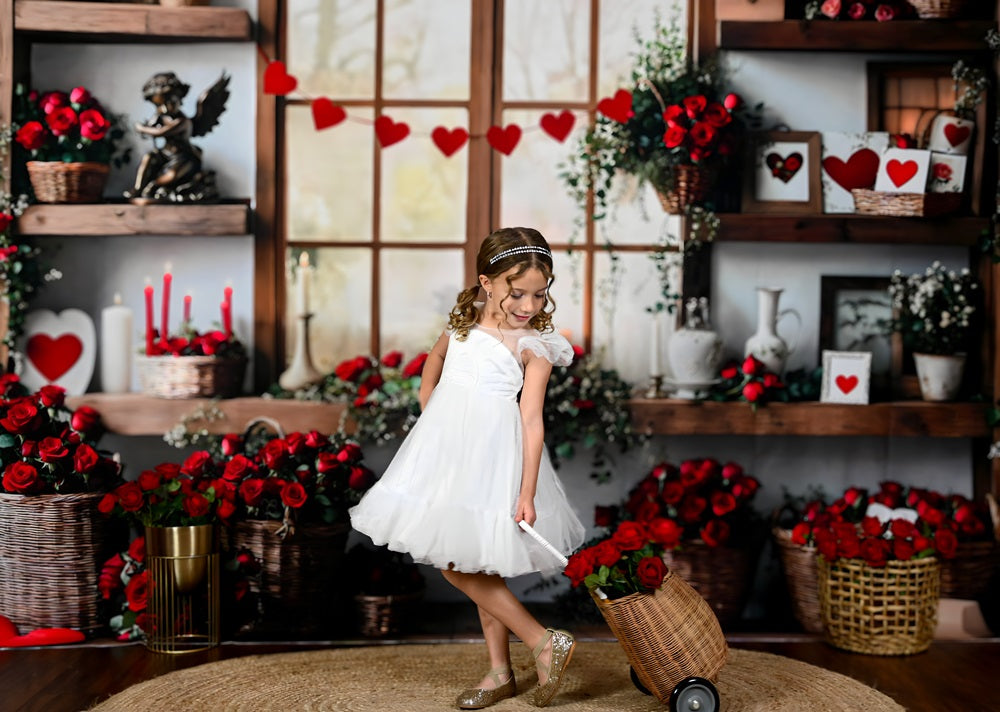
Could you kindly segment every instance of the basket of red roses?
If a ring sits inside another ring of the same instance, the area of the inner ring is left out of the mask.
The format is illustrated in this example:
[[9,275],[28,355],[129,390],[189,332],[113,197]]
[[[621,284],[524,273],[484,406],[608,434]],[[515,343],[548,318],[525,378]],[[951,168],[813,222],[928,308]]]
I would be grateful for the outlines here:
[[247,361],[246,348],[230,331],[217,330],[198,333],[185,321],[185,329],[179,334],[164,340],[147,340],[145,355],[136,355],[135,360],[141,388],[145,393],[162,398],[233,397],[239,394],[242,388]]
[[4,375],[2,385],[4,397],[0,401],[0,460],[4,469],[0,489],[0,609],[18,628],[65,627],[92,633],[100,628],[98,587],[100,564],[114,547],[113,530],[96,511],[104,493],[121,483],[121,468],[118,462],[96,450],[101,430],[99,413],[83,405],[74,412],[64,405],[65,391],[57,386],[46,386],[29,396],[13,375]]

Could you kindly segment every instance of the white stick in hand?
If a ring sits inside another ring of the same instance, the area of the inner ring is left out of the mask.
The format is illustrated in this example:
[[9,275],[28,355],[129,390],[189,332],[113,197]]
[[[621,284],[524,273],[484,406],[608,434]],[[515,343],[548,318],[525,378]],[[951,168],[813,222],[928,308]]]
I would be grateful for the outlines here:
[[568,559],[550,543],[532,528],[524,519],[518,522],[521,529],[530,535],[541,545],[548,551],[554,555],[561,563],[564,568],[568,564]]

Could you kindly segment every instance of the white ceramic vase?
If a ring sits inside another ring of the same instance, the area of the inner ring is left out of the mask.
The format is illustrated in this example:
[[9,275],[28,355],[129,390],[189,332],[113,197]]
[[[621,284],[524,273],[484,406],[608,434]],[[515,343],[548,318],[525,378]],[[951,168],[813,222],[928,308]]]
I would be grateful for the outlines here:
[[779,299],[783,289],[779,288],[758,287],[758,317],[757,330],[745,343],[744,356],[752,355],[762,362],[767,370],[779,375],[783,372],[788,357],[795,349],[795,338],[791,339],[791,344],[777,333],[778,323],[784,316],[793,315],[799,324],[795,334],[796,338],[803,322],[798,312],[793,309],[778,310]]
[[914,353],[914,359],[922,397],[925,401],[950,401],[956,398],[960,389],[963,375],[966,354],[962,353],[953,355],[935,355],[919,353]]

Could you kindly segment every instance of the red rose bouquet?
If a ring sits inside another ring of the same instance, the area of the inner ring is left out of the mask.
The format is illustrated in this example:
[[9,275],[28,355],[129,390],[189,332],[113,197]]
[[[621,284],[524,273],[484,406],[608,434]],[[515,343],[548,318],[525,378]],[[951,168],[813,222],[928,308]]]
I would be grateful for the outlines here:
[[582,549],[571,556],[564,571],[574,588],[584,585],[589,589],[600,588],[608,598],[615,599],[639,592],[650,592],[660,587],[668,571],[663,556],[665,551],[676,546],[679,542],[680,530],[666,519],[657,519],[647,522],[625,521],[620,524],[611,536]]
[[65,390],[51,384],[29,395],[15,376],[9,374],[2,377],[3,396],[0,400],[0,463],[3,469],[0,491],[24,495],[61,494],[88,492],[106,492],[121,483],[121,465],[113,459],[99,452],[96,447],[102,431],[99,413],[86,405],[71,411],[65,404]]
[[771,400],[788,401],[786,385],[779,376],[767,370],[761,361],[750,354],[741,362],[729,362],[720,369],[720,382],[712,387],[710,397],[714,400],[724,401],[731,400],[741,400],[749,403],[752,409]]

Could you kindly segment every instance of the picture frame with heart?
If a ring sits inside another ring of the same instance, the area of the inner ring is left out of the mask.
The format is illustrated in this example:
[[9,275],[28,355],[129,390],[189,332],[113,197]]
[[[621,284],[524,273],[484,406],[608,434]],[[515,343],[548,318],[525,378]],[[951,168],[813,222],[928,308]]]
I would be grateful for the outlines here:
[[929,150],[919,149],[888,148],[884,151],[874,189],[876,192],[922,194],[926,192],[931,154]]
[[821,132],[822,149],[821,170],[823,197],[823,212],[830,214],[849,214],[857,212],[851,189],[870,189],[874,187],[883,151],[889,146],[889,133],[884,131],[866,132]]
[[821,387],[820,402],[865,405],[869,404],[871,362],[872,356],[871,352],[853,352],[824,350],[822,356],[822,369],[823,373]]
[[742,198],[742,212],[751,213],[821,214],[823,197],[820,173],[821,133],[813,131],[771,131],[753,134],[748,142],[749,147],[744,172],[744,188]]

